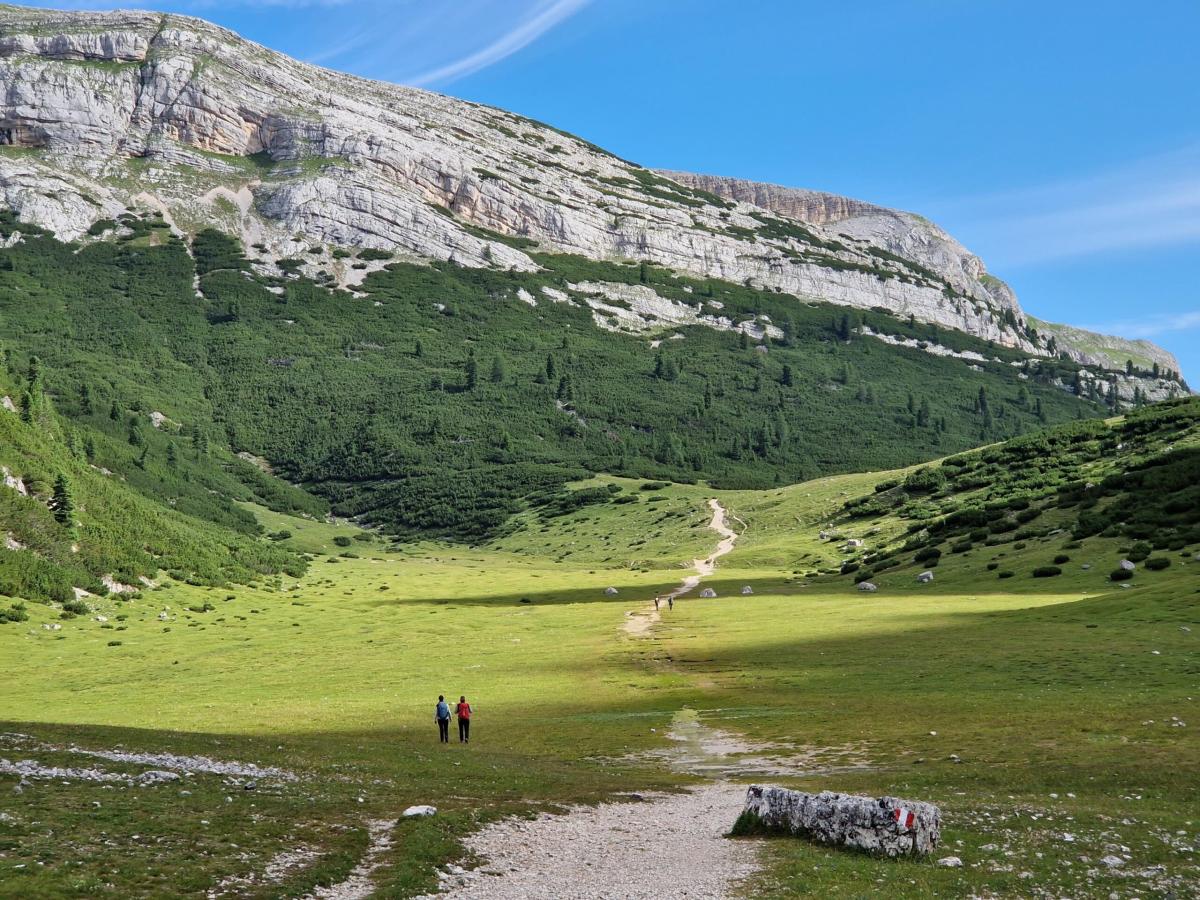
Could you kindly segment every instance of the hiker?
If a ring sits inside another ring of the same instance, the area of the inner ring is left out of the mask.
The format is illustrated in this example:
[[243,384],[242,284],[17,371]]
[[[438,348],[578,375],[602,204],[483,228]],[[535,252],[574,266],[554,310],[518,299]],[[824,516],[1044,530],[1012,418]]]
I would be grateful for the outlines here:
[[668,596],[668,602],[669,610],[673,610],[673,596]]
[[654,606],[656,611],[658,611],[660,606],[660,599],[657,595],[654,599]]
[[451,710],[443,695],[439,695],[438,701],[435,710],[435,719],[439,728],[439,737],[441,743],[449,743],[449,725],[451,717]]
[[458,725],[460,742],[465,743],[469,743],[470,720],[472,711],[470,705],[466,700],[465,696],[460,696],[460,700],[456,708],[456,714],[458,717]]

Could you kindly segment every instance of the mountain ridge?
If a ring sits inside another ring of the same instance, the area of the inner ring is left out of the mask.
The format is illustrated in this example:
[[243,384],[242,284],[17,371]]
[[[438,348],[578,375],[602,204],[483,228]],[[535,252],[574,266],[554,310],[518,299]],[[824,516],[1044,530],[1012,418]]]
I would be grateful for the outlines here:
[[[358,268],[337,258],[336,247],[371,248],[474,267],[537,269],[527,250],[533,247],[599,259],[647,260],[685,274],[737,282],[862,309],[883,307],[899,315],[972,334],[1035,356],[1056,355],[1056,348],[1033,330],[1013,293],[964,250],[948,254],[932,269],[909,240],[898,254],[885,241],[785,215],[628,163],[581,139],[513,114],[413,88],[374,82],[297,62],[200,19],[150,12],[63,12],[0,6],[0,73],[9,87],[0,118],[0,196],[24,219],[73,240],[130,209],[161,212],[172,227],[193,234],[210,224],[238,235],[266,267],[297,257],[310,275],[323,271],[350,289],[378,265]],[[1164,350],[1155,361],[1172,372],[1179,366]],[[883,209],[842,198],[847,210]],[[1122,369],[1107,356],[1078,360]],[[1148,394],[1166,396],[1170,387],[1147,385]]]

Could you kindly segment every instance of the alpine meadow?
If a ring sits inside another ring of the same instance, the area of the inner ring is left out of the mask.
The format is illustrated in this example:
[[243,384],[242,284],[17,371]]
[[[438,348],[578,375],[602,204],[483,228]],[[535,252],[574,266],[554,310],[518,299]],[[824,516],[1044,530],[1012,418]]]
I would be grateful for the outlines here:
[[0,897],[393,898],[1200,897],[1200,715],[1200,408],[1173,354],[1155,344],[1036,319],[978,257],[926,217],[823,192],[637,165],[567,132],[502,109],[305,64],[195,17],[146,11],[67,11],[0,5],[0,743]]

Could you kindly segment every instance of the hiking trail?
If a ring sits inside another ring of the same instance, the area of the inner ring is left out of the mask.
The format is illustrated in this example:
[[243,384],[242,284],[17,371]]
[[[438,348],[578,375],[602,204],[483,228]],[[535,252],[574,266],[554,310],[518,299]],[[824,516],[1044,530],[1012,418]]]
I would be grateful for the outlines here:
[[[717,560],[732,552],[740,535],[728,526],[729,514],[717,499],[713,498],[707,502],[713,515],[707,527],[721,536],[721,541],[709,556],[693,560],[692,568],[696,574],[686,576],[677,588],[660,597],[662,603],[679,598],[697,588],[702,580],[715,572]],[[648,633],[653,626],[661,620],[661,610],[654,607],[652,603],[639,610],[627,612],[623,628],[625,633],[634,636],[642,636]]]

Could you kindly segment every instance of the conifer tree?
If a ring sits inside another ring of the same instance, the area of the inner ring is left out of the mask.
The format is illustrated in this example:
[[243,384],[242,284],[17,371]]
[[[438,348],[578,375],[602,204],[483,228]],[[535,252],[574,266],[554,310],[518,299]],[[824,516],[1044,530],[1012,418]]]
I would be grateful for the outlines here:
[[60,473],[55,480],[52,497],[49,502],[49,507],[55,519],[59,524],[69,527],[73,527],[74,507],[69,482],[64,474]]
[[490,376],[490,381],[495,384],[502,384],[506,379],[506,372],[503,359],[500,355],[496,355],[493,360]]

